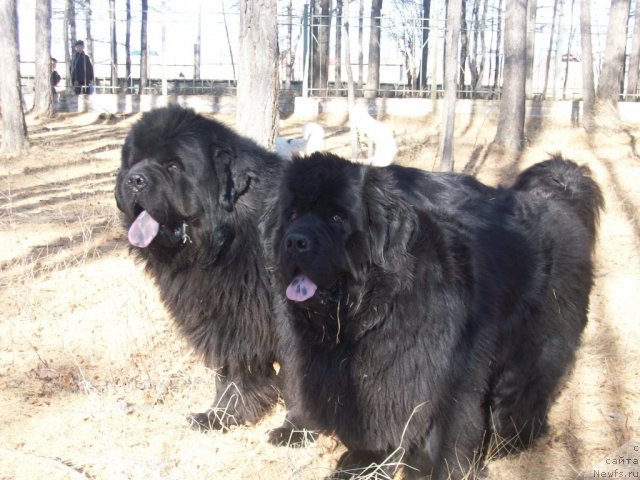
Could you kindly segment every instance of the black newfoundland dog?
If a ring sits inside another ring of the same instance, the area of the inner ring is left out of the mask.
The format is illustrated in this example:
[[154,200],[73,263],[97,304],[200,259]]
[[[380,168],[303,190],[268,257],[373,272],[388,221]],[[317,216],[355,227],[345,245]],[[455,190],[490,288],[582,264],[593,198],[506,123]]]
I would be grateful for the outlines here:
[[[546,415],[562,378],[570,368],[586,322],[592,279],[592,256],[602,195],[587,169],[557,156],[523,172],[511,189],[491,189],[466,176],[423,173],[400,167],[374,168],[352,163],[329,154],[317,154],[294,161],[285,171],[282,189],[263,221],[266,251],[277,272],[281,295],[285,295],[291,319],[281,324],[281,335],[289,344],[283,367],[290,373],[287,427],[298,422],[338,436],[348,449],[339,462],[334,476],[371,472],[400,451],[407,479],[432,474],[434,479],[473,477],[490,447],[510,451],[526,447],[544,431]],[[275,430],[270,440],[278,443],[286,433]]]
[[210,410],[190,416],[193,425],[202,428],[225,429],[234,425],[256,422],[277,401],[278,395],[273,367],[277,349],[273,293],[265,266],[257,225],[266,199],[281,171],[281,160],[253,142],[238,135],[224,125],[177,106],[147,112],[128,134],[122,150],[122,165],[117,177],[115,194],[118,207],[123,213],[130,243],[158,287],[163,301],[181,332],[209,367],[217,369],[216,399]]

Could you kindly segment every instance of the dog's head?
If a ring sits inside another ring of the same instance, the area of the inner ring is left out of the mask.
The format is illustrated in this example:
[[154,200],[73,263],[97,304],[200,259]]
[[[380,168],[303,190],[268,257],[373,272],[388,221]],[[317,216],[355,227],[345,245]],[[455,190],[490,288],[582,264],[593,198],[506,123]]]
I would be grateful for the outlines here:
[[123,212],[130,244],[143,250],[143,256],[150,254],[161,260],[171,259],[178,251],[199,246],[206,242],[209,249],[216,248],[210,243],[224,243],[229,233],[228,225],[240,198],[251,188],[252,176],[251,169],[239,151],[243,139],[222,124],[199,115],[192,110],[174,106],[146,112],[139,122],[132,127],[122,148],[121,167],[117,177],[115,195],[118,208]]
[[398,278],[410,277],[408,247],[417,224],[416,214],[396,188],[392,172],[387,169],[374,168],[352,163],[331,154],[314,154],[310,157],[297,159],[285,170],[282,187],[263,222],[267,254],[271,258],[289,302],[308,310],[333,314],[340,308],[351,315],[375,302],[376,288],[381,288],[387,293],[393,293],[398,287]]

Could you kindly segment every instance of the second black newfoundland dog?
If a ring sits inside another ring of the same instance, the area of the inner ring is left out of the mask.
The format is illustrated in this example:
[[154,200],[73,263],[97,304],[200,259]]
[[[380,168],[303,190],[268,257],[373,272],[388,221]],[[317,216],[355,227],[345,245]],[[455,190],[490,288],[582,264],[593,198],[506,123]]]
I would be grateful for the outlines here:
[[[547,413],[561,380],[571,366],[586,322],[592,279],[592,254],[603,196],[587,170],[558,156],[523,171],[511,189],[489,189],[467,176],[428,174],[398,167],[374,168],[352,163],[326,153],[295,160],[284,172],[284,185],[263,222],[266,250],[277,272],[281,294],[286,297],[291,320],[281,325],[283,339],[289,343],[284,365],[289,374],[289,423],[300,423],[338,436],[348,449],[338,463],[335,476],[374,472],[395,452],[401,452],[406,478],[462,479],[475,474],[488,448],[512,451],[528,446],[544,430]],[[275,431],[271,441],[280,441],[282,432]],[[416,196],[415,185],[424,187]]]
[[172,315],[179,330],[209,367],[217,369],[216,402],[207,412],[192,415],[191,420],[196,427],[225,429],[233,425],[256,422],[277,400],[276,372],[273,367],[277,345],[273,293],[265,266],[258,231],[258,221],[264,209],[265,200],[279,178],[282,162],[278,157],[219,123],[177,105],[145,113],[129,132],[122,150],[122,165],[117,177],[115,194],[118,207],[123,213],[130,243],[158,287],[162,300]]

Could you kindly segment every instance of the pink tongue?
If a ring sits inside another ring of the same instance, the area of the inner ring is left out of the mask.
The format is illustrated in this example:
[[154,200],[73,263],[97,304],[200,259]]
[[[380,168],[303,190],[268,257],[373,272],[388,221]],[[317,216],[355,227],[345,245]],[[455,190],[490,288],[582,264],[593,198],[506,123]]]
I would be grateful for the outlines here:
[[147,212],[143,210],[136,219],[131,226],[128,233],[128,238],[131,244],[138,247],[143,248],[147,247],[152,242],[159,230],[159,223],[150,216]]
[[315,293],[317,289],[317,285],[307,277],[303,275],[297,275],[286,289],[286,295],[288,299],[297,302],[302,302],[312,297]]

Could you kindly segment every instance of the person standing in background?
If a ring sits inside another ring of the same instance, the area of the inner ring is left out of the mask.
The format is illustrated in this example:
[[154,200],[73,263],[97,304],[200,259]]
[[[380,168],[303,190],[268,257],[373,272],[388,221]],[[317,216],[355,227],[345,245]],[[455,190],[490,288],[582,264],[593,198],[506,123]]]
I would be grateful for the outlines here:
[[50,76],[50,80],[52,91],[54,95],[57,93],[55,88],[59,83],[61,79],[61,77],[57,71],[56,69],[57,67],[57,59],[52,57],[51,56],[50,63],[50,68],[51,72]]
[[72,61],[71,75],[75,93],[78,94],[84,94],[91,93],[89,87],[92,83],[94,79],[93,67],[90,59],[84,52],[84,43],[82,40],[78,40],[74,46],[75,50]]

